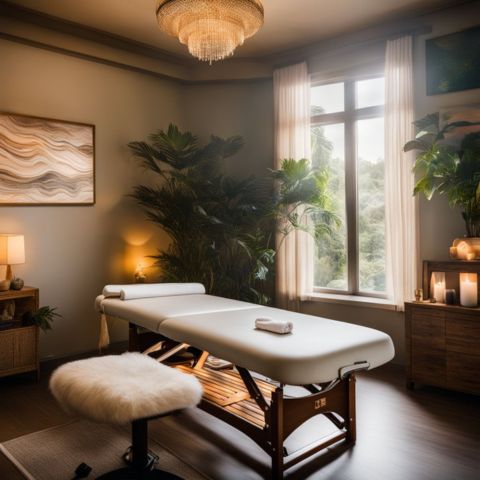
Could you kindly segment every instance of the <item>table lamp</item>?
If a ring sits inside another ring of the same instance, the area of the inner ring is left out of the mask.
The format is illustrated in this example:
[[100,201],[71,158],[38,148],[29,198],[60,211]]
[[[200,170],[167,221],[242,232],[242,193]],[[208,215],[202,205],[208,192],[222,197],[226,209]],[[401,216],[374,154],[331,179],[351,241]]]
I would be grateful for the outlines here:
[[11,265],[21,264],[25,263],[24,235],[8,234],[0,234],[0,265],[7,265],[6,277],[7,291],[10,286],[10,283],[13,278],[13,275]]

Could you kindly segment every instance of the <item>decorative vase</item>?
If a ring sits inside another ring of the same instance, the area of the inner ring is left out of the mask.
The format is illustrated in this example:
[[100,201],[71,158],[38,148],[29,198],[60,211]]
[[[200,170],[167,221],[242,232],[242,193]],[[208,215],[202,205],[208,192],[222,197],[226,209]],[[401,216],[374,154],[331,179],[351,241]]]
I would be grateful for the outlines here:
[[471,260],[480,259],[480,237],[466,237],[462,238],[456,238],[453,242],[452,247],[450,247],[450,254],[451,258],[455,259],[464,260]]
[[10,288],[14,290],[20,290],[22,289],[24,285],[24,281],[20,278],[14,278],[11,283]]

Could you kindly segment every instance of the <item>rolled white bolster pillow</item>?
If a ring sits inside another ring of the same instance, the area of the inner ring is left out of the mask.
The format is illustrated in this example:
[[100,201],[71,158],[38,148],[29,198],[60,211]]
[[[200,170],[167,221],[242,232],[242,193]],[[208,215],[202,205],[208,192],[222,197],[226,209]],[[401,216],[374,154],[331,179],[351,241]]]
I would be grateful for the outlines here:
[[293,324],[291,321],[281,320],[276,320],[269,318],[256,318],[255,325],[256,329],[268,331],[279,334],[287,334],[292,332],[293,328]]
[[135,299],[159,297],[180,295],[205,294],[205,287],[199,283],[161,283],[157,284],[138,284],[123,286],[120,292],[120,300],[131,300]]
[[102,294],[105,298],[118,297],[120,297],[121,290],[124,288],[130,286],[128,285],[106,285],[103,289]]

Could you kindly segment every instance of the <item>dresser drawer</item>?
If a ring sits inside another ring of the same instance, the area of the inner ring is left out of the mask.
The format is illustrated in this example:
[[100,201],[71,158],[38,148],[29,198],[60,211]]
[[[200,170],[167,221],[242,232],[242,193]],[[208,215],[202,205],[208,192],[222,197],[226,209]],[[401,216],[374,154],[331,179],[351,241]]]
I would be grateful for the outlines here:
[[480,394],[480,355],[475,355],[453,352],[447,354],[447,387],[464,392],[478,394]]
[[445,350],[432,348],[428,349],[425,349],[418,345],[414,344],[411,351],[411,380],[416,382],[443,387],[446,385],[446,374],[447,370]]
[[469,354],[480,355],[480,319],[464,314],[456,314],[448,313],[446,320],[446,341],[447,351]]
[[8,330],[6,331],[0,331],[0,375],[3,370],[8,370],[14,368],[14,348],[15,336],[14,331]]
[[15,331],[14,352],[14,367],[16,368],[29,367],[36,368],[37,358],[37,334],[36,327],[33,326],[20,329]]
[[416,346],[422,347],[427,349],[431,348],[441,350],[445,349],[445,312],[431,311],[420,309],[412,311],[411,322],[411,334],[413,342]]

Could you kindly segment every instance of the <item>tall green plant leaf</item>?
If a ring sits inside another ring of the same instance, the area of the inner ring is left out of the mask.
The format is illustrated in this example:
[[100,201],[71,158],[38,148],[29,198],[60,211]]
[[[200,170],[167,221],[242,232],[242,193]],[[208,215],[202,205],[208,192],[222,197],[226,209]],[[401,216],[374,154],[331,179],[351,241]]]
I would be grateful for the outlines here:
[[[159,268],[162,280],[174,282],[196,281],[205,284],[208,293],[260,303],[269,303],[274,271],[275,224],[281,225],[280,230],[285,234],[295,228],[304,229],[318,236],[340,222],[329,210],[329,202],[325,192],[327,179],[324,172],[312,170],[307,160],[284,160],[281,169],[272,171],[263,178],[254,177],[238,178],[223,173],[225,161],[240,151],[243,146],[243,138],[236,136],[226,139],[212,136],[206,145],[200,145],[197,138],[189,132],[181,132],[175,125],[170,125],[167,131],[160,130],[149,137],[150,142],[133,142],[129,144],[132,153],[140,159],[142,166],[159,177],[156,186],[137,185],[131,195],[144,210],[147,217],[170,236],[170,245],[152,257]],[[313,219],[316,224],[308,228],[305,217]]]

